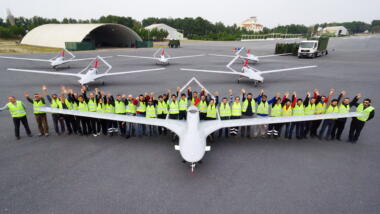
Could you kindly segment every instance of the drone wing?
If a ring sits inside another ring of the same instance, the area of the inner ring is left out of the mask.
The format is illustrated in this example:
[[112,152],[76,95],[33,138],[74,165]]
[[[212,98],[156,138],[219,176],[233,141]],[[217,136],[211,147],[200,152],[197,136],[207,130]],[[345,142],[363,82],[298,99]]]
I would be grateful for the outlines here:
[[40,59],[28,58],[14,57],[4,56],[0,56],[0,58],[8,59],[21,60],[34,61],[49,62],[51,61],[47,59]]
[[30,73],[45,74],[51,75],[68,76],[72,76],[80,78],[82,77],[82,75],[77,73],[58,72],[43,71],[35,70],[22,69],[8,68],[7,71],[11,71],[24,72]]
[[126,55],[117,55],[117,56],[130,58],[134,58],[149,59],[156,59],[158,58],[152,57],[148,57],[140,56]]
[[256,69],[255,70],[261,74],[275,73],[279,72],[288,71],[298,70],[305,69],[314,68],[318,67],[315,65],[310,66],[296,67],[290,68],[280,69],[270,70],[264,71],[260,71]]
[[121,121],[147,125],[162,126],[169,129],[175,133],[180,136],[184,132],[186,123],[183,121],[168,119],[164,119],[148,118],[132,116],[123,115],[106,113],[91,112],[87,112],[75,110],[60,109],[56,108],[46,107],[41,107],[41,111],[42,110],[46,112],[62,114],[80,116],[85,117],[96,118],[115,121]]
[[263,118],[243,119],[222,120],[206,121],[201,123],[200,129],[205,131],[203,133],[207,135],[219,129],[224,128],[242,126],[260,125],[269,124],[285,123],[292,122],[308,121],[319,120],[329,119],[342,118],[356,117],[361,115],[360,113],[350,112],[351,113],[339,114],[329,114],[317,115],[303,116],[281,117],[267,117]]

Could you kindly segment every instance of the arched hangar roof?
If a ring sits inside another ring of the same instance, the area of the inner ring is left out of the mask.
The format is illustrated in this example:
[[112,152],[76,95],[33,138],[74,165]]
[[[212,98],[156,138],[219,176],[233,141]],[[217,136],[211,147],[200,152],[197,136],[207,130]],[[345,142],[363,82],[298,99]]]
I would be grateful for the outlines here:
[[65,48],[65,42],[81,42],[85,40],[91,40],[99,44],[99,43],[114,46],[125,46],[130,45],[137,41],[142,41],[139,35],[131,29],[125,26],[118,24],[46,24],[35,28],[26,34],[22,40],[20,44],[50,47]]

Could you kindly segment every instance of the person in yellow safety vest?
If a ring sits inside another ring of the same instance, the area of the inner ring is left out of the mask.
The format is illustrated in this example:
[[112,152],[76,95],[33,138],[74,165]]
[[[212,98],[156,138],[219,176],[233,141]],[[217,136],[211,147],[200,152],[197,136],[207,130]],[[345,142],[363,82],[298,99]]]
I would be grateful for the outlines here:
[[361,132],[366,122],[374,118],[375,114],[375,109],[371,104],[371,99],[367,98],[360,104],[355,104],[357,113],[362,113],[363,115],[361,116],[352,118],[352,119],[349,132],[349,137],[348,142],[355,143],[358,141]]
[[[90,134],[89,129],[89,122],[88,118],[84,117],[78,117],[78,121],[81,126],[81,130],[84,136]],[[83,96],[79,94],[78,99],[76,102],[77,104],[77,110],[79,111],[88,112],[88,107],[86,102],[85,101]]]
[[15,135],[17,140],[21,139],[20,138],[20,122],[22,123],[28,136],[32,138],[32,136],[27,119],[26,114],[26,109],[22,101],[18,101],[15,97],[9,95],[8,100],[9,101],[7,104],[0,108],[0,112],[1,111],[8,109],[13,119],[13,121],[15,129]]
[[[282,108],[285,103],[285,99],[282,100],[279,93],[276,96],[276,101],[272,104],[270,114],[271,117],[281,117],[282,115]],[[269,136],[273,136],[276,138],[280,136],[281,124],[282,123],[278,123],[276,124],[269,124],[268,126],[268,130],[267,135]]]
[[[116,114],[125,115],[126,113],[126,107],[127,103],[125,94],[124,96],[123,96],[119,94],[116,96],[115,105],[115,112]],[[118,128],[122,137],[126,137],[126,122],[120,121],[118,121]]]
[[[65,132],[65,128],[64,119],[60,114],[52,113],[52,116],[54,129],[57,135],[60,135],[64,133]],[[58,108],[58,105],[59,99],[57,94],[53,94],[49,95],[48,92],[48,90],[46,86],[42,86],[42,90],[43,92],[50,104],[50,107],[54,108]]]
[[[161,94],[158,98],[158,101],[156,105],[157,113],[157,118],[162,119],[166,119],[168,112],[168,107],[167,100],[164,100],[164,96],[166,97],[166,98],[168,97],[164,95],[163,97]],[[160,136],[162,133],[166,134],[167,132],[166,128],[162,127],[158,127],[158,132]]]
[[[231,116],[231,108],[226,97],[223,97],[221,104],[219,105],[219,109],[220,119],[223,120],[229,120]],[[224,129],[225,135],[225,137],[228,138],[229,136],[228,132],[228,128],[226,128]],[[219,132],[219,136],[220,138],[223,134],[223,129],[220,129]]]
[[[113,96],[109,93],[105,96],[104,102],[105,100],[105,108],[106,108],[105,112],[108,113],[115,113],[115,101]],[[109,120],[107,120],[107,131],[109,136],[113,136],[114,134],[118,133],[118,128],[117,130],[118,125],[117,121]]]
[[187,113],[187,109],[189,105],[189,102],[185,94],[183,93],[182,92],[181,97],[179,100],[179,120],[186,120]]
[[[352,100],[351,102],[349,98],[347,98],[347,97],[342,100],[343,96],[344,96],[348,93],[346,91],[342,91],[339,96],[338,99],[338,103],[339,113],[343,114],[345,113],[349,113],[352,106],[355,106],[362,95],[360,93],[355,96]],[[340,118],[336,120],[331,133],[331,138],[332,140],[336,139],[339,141],[341,140],[341,136],[344,129],[347,118]],[[339,104],[340,100],[342,102]]]
[[[107,135],[107,129],[108,131],[107,125],[107,121],[103,119],[99,119],[99,122],[100,126],[98,126],[96,132],[97,130],[98,135],[99,135],[101,131],[103,135]],[[98,99],[97,106],[97,108],[96,112],[99,113],[106,113],[106,105],[101,95]]]
[[[70,109],[77,110],[77,105],[76,101],[78,97],[78,94],[73,92],[73,90],[71,89],[64,89],[63,92],[63,94],[67,94],[67,98],[65,101],[67,109]],[[81,134],[82,132],[81,127],[79,123],[79,120],[77,116],[68,115],[64,115],[64,119],[66,123],[66,127],[68,122],[72,124],[71,125],[74,134]]]
[[[241,91],[242,97],[242,118],[252,118],[255,116],[256,110],[256,102],[258,98],[253,98],[253,97],[252,93],[250,93],[246,94],[246,92],[243,88]],[[241,137],[244,137],[251,138],[251,126],[242,126],[241,129]]]
[[[290,93],[285,93],[285,95],[283,99],[285,103],[282,108],[282,117],[291,117],[293,114],[293,108],[296,104],[296,98],[294,94],[293,95],[291,101],[289,98],[288,100],[289,94]],[[290,127],[291,123],[289,122],[287,123],[282,124],[282,126],[285,126],[285,138],[289,139],[290,129]]]
[[[216,92],[214,96],[215,96],[215,101],[214,99],[210,99],[207,110],[206,119],[207,120],[216,120],[217,118],[218,111],[217,110],[217,106],[219,101],[218,100],[218,92]],[[212,141],[214,140],[214,133],[212,133],[208,136],[211,142]]]
[[[331,136],[332,129],[335,123],[336,119],[326,119],[324,120],[323,121],[322,126],[319,132],[318,138],[320,139],[324,138],[326,140],[330,140]],[[337,99],[333,99],[331,102],[331,103],[327,108],[325,114],[338,114],[339,112],[338,101]]]
[[[298,122],[292,122],[290,128],[288,136],[288,139],[291,139],[294,128],[296,129],[296,138],[298,139],[302,139],[304,135],[303,130],[304,132],[304,122],[302,121]],[[306,104],[302,99],[298,99],[296,97],[296,93],[294,93],[294,98],[298,100],[297,101],[296,105],[294,106],[292,110],[293,114],[292,115],[296,117],[299,116],[303,116],[305,115],[304,104]]]
[[[90,112],[96,112],[97,108],[97,103],[99,98],[98,95],[98,90],[99,89],[95,88],[96,95],[92,92],[89,93],[89,98],[88,98],[86,93],[88,89],[84,90],[83,94],[82,94],[86,103],[87,103],[89,113]],[[94,137],[95,137],[101,134],[99,133],[98,135],[97,129],[100,129],[97,127],[100,127],[100,123],[99,119],[95,118],[88,118],[89,129],[89,133],[92,133]]]
[[24,95],[28,102],[32,103],[33,105],[33,112],[35,116],[36,121],[38,126],[39,132],[38,136],[49,136],[49,129],[47,119],[46,112],[40,110],[40,107],[45,107],[46,105],[46,103],[43,97],[38,93],[34,94],[34,99],[32,99],[29,97],[29,93],[25,92]]
[[[257,117],[268,117],[269,115],[270,106],[275,102],[276,98],[276,97],[271,98],[273,99],[267,100],[267,95],[264,95],[264,90],[261,90],[260,94],[257,98]],[[257,136],[260,135],[264,138],[267,137],[268,125],[264,124],[266,125],[262,125],[258,126],[257,134],[256,134]]]
[[[178,120],[179,118],[179,101],[177,101],[177,96],[173,94],[171,97],[171,101],[169,105],[169,119],[174,119]],[[173,142],[176,140],[176,136],[173,132],[172,134],[172,140]]]
[[[242,105],[240,101],[240,97],[238,96],[236,96],[233,103],[231,105],[231,115],[230,119],[240,119],[242,115]],[[238,127],[231,127],[230,129],[230,133],[232,136],[236,136],[238,133]]]
[[[138,102],[136,110],[136,116],[139,117],[145,117],[146,113],[146,109],[147,101],[145,97],[141,93],[137,99],[138,99]],[[145,135],[146,131],[146,126],[143,124],[138,124],[137,127],[137,136],[142,137],[140,136]]]
[[[324,96],[320,96],[320,93],[318,89],[315,89],[314,92],[314,96],[316,99],[315,113],[316,115],[325,114],[326,108],[328,103],[335,91],[334,89],[330,89],[328,97]],[[310,137],[316,137],[318,136],[317,133],[319,127],[322,122],[322,120],[314,120],[312,123],[310,133]]]
[[200,100],[198,104],[199,113],[200,117],[200,120],[204,120],[206,119],[208,103],[209,102],[206,96],[207,95],[201,95]]
[[[150,98],[147,104],[146,109],[146,117],[149,118],[157,118],[157,114],[156,107],[157,106],[154,101],[153,97],[150,97]],[[148,134],[149,136],[153,136],[153,135],[157,134],[157,127],[152,125],[148,125]]]
[[[71,135],[73,132],[76,133],[76,124],[74,120],[72,115],[65,115],[63,114],[59,116],[65,121],[66,127],[68,131],[68,135]],[[71,110],[72,109],[72,105],[71,102],[62,95],[59,96],[58,108],[61,109]]]
[[[316,104],[316,97],[311,97],[310,98],[311,94],[310,92],[307,92],[307,95],[304,101],[304,110],[305,116],[313,115],[315,114]],[[303,138],[307,139],[308,134],[309,134],[312,127],[313,122],[311,121],[304,121],[304,125]]]
[[[126,115],[132,116],[136,116],[136,111],[138,103],[138,99],[135,99],[132,94],[129,94],[127,98],[126,107]],[[127,129],[127,134],[126,138],[128,138],[135,135],[135,132],[136,128],[135,124],[131,123],[127,123],[126,125]]]

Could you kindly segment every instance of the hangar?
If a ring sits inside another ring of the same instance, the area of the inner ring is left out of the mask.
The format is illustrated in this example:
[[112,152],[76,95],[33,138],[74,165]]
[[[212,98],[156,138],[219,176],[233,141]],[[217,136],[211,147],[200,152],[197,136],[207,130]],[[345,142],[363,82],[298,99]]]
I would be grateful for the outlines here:
[[21,44],[38,46],[64,48],[65,46],[65,42],[93,42],[96,47],[130,47],[136,43],[136,41],[142,41],[139,35],[131,29],[125,26],[118,24],[46,24],[35,28],[26,34],[22,40]]

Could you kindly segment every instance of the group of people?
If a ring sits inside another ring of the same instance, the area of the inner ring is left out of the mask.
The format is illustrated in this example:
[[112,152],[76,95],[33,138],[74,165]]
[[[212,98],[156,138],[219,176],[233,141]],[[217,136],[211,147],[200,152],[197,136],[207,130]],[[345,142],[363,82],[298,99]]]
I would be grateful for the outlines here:
[[[87,87],[81,86],[79,94],[70,88],[61,87],[61,94],[49,93],[47,87],[43,85],[41,93],[35,93],[32,99],[27,92],[23,93],[27,101],[33,104],[33,111],[38,126],[39,136],[49,136],[49,129],[47,115],[41,108],[49,105],[53,108],[103,113],[110,113],[140,117],[165,119],[186,120],[186,111],[190,105],[196,106],[200,114],[200,120],[215,120],[219,118],[223,120],[246,118],[286,117],[340,113],[348,113],[354,107],[362,116],[352,118],[350,126],[348,141],[352,143],[356,143],[366,122],[374,117],[375,112],[370,99],[366,98],[359,104],[359,99],[363,96],[359,93],[351,99],[347,97],[347,91],[341,91],[337,97],[333,98],[335,90],[331,89],[327,96],[321,95],[319,90],[315,89],[312,93],[307,91],[305,99],[298,97],[296,92],[282,94],[276,93],[270,100],[262,89],[256,97],[242,89],[238,96],[234,96],[233,91],[228,89],[228,95],[219,100],[219,93],[210,94],[203,88],[199,93],[188,88],[186,93],[182,93],[178,87],[174,94],[169,90],[165,93],[156,97],[154,93],[147,93],[137,96],[122,94],[112,95],[96,88],[94,91],[89,92]],[[338,119],[331,119],[262,125],[255,126],[237,127],[222,129],[218,131],[219,137],[239,136],[251,138],[260,136],[278,138],[282,135],[288,139],[292,139],[294,132],[297,139],[301,139],[310,137],[328,140],[341,140],[347,117]],[[166,135],[169,131],[162,127],[85,117],[59,114],[52,114],[54,130],[58,135],[66,134],[89,135],[120,135],[127,138],[134,136],[153,135]],[[9,101],[0,111],[8,109],[13,119],[16,139],[20,139],[20,122],[24,126],[28,136],[32,136],[28,123],[26,108],[22,101],[12,96],[8,96]],[[215,137],[212,133],[210,140]]]

